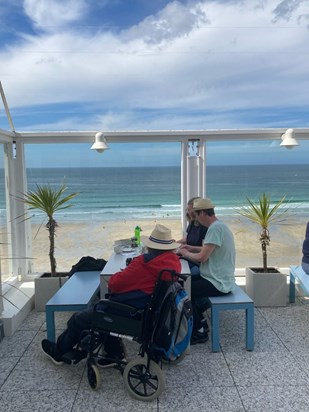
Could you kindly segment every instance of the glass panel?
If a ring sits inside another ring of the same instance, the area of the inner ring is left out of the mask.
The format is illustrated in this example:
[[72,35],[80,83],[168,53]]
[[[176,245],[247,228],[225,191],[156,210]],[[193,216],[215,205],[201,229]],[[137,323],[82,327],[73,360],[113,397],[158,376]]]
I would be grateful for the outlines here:
[[9,277],[9,271],[8,262],[9,264],[8,255],[8,246],[7,231],[6,212],[5,189],[4,169],[3,158],[3,145],[0,145],[0,267],[1,279],[4,283]]
[[[67,271],[83,256],[108,259],[113,250],[113,243],[115,239],[129,238],[133,236],[136,224],[142,228],[142,235],[149,235],[156,222],[162,222],[172,227],[174,238],[181,238],[180,203],[180,144],[132,144],[110,144],[110,149],[103,154],[99,154],[91,150],[89,145],[82,144],[70,145],[28,145],[25,149],[28,185],[28,189],[34,190],[37,184],[49,184],[58,189],[63,182],[68,188],[67,193],[79,192],[78,196],[72,200],[72,207],[61,211],[55,215],[58,226],[56,236],[56,255],[58,271]],[[32,210],[32,245],[35,271],[49,271],[48,251],[48,234],[44,226],[46,222],[42,213]]]
[[[259,242],[260,229],[258,225],[251,222],[240,216],[237,212],[237,208],[246,204],[246,197],[257,201],[261,193],[266,192],[275,203],[286,194],[288,202],[289,213],[278,224],[272,223],[269,228],[271,240],[268,250],[268,266],[286,267],[300,263],[302,254],[301,250],[309,209],[309,191],[303,189],[308,187],[309,181],[308,164],[300,164],[300,155],[267,141],[263,142],[247,141],[246,142],[218,143],[207,143],[207,194],[213,201],[216,206],[216,212],[219,218],[225,221],[233,231],[236,242],[237,259],[236,267],[262,266],[262,254]],[[308,142],[302,142],[302,150],[308,151]]]

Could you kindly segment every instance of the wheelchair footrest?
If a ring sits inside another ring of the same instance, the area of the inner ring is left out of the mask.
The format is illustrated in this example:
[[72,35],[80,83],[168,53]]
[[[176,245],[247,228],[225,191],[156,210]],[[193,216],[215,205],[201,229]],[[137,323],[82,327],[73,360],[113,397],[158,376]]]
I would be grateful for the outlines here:
[[69,364],[76,364],[80,362],[81,360],[86,358],[87,356],[87,352],[83,350],[73,349],[72,350],[63,355],[62,358],[63,362]]

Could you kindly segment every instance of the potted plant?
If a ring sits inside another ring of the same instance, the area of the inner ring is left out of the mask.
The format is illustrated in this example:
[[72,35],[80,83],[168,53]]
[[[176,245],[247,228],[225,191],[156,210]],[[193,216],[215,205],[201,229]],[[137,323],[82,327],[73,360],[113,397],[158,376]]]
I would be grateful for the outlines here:
[[287,288],[286,275],[281,273],[277,268],[268,266],[268,260],[267,249],[270,244],[269,224],[273,223],[277,223],[283,220],[282,218],[289,209],[281,207],[285,204],[285,195],[273,205],[272,205],[270,196],[262,192],[257,203],[247,197],[248,205],[237,210],[239,214],[260,226],[261,231],[259,241],[261,245],[263,267],[246,267],[246,291],[250,297],[254,300],[255,306],[286,306],[287,296]]
[[[35,301],[36,309],[43,311],[45,310],[45,304],[62,285],[66,281],[67,277],[65,279],[56,272],[57,265],[55,255],[55,236],[58,225],[57,221],[55,219],[55,213],[57,212],[71,207],[73,205],[68,202],[80,193],[74,193],[67,195],[65,195],[67,188],[63,183],[59,189],[55,189],[48,185],[36,185],[36,190],[25,193],[17,199],[27,205],[28,210],[37,210],[42,211],[45,215],[44,220],[39,228],[46,222],[45,226],[48,232],[49,242],[49,251],[50,273],[43,274],[41,278],[35,279]],[[46,287],[46,278],[50,278],[48,280],[49,285]],[[40,287],[44,280],[43,288]]]

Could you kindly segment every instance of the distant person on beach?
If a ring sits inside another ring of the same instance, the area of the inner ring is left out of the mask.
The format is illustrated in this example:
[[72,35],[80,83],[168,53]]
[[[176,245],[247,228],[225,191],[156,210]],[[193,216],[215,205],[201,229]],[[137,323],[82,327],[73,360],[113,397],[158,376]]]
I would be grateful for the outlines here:
[[[193,204],[195,200],[200,199],[200,197],[193,197],[188,201],[187,205],[186,214],[188,221],[188,225],[186,231],[186,237],[182,238],[177,242],[181,243],[180,249],[188,245],[193,246],[202,246],[207,231],[207,227],[200,224],[196,218],[196,214],[193,210]],[[199,262],[189,260],[188,258],[188,262],[190,269],[192,275],[199,275],[200,271],[200,266]]]
[[[109,290],[112,295],[111,300],[120,301],[135,307],[141,308],[146,306],[153,291],[159,272],[164,269],[169,269],[181,272],[181,265],[178,257],[174,251],[181,245],[174,242],[171,234],[171,230],[163,225],[157,224],[149,237],[143,237],[143,245],[147,247],[147,252],[133,259],[131,263],[124,269],[111,276],[108,282],[108,286]],[[93,307],[74,314],[69,320],[67,324],[67,328],[58,338],[56,343],[44,339],[41,343],[43,351],[55,364],[59,365],[63,363],[62,359],[63,355],[71,351],[79,341],[83,330],[90,329],[93,315]],[[121,339],[107,335],[104,344],[106,355],[109,359],[98,359],[98,366],[105,368],[110,367],[115,365],[115,360],[122,360],[125,356],[125,350]],[[167,272],[162,278],[166,280],[171,279]]]
[[193,204],[193,209],[200,224],[208,228],[202,247],[186,245],[178,251],[185,257],[193,261],[200,263],[200,275],[192,277],[191,286],[191,297],[193,308],[193,332],[191,340],[191,344],[203,343],[208,340],[208,327],[206,319],[203,318],[203,309],[199,302],[203,298],[211,296],[218,296],[227,294],[231,292],[235,283],[235,249],[234,238],[232,233],[225,223],[219,221],[215,215],[214,209],[214,205],[210,199],[204,199],[200,198],[195,200]]
[[306,274],[309,275],[309,221],[307,224],[305,236],[305,241],[304,239],[302,250],[303,254],[302,261],[302,267]]

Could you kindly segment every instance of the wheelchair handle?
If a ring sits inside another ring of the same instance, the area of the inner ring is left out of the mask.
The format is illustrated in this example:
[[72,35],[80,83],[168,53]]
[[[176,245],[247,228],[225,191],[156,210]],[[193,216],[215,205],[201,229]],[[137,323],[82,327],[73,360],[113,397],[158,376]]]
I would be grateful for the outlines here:
[[164,269],[159,272],[158,278],[159,282],[162,278],[163,273],[167,272],[171,274],[172,279],[174,280],[174,278],[179,278],[185,281],[186,281],[189,275],[182,274],[174,270],[168,269]]

